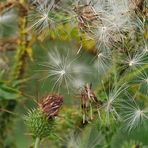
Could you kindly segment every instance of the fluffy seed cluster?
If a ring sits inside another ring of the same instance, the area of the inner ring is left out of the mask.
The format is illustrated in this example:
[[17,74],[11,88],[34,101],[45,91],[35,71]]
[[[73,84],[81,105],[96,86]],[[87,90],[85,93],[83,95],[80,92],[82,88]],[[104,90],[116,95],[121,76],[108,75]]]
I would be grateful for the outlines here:
[[119,0],[107,1],[100,0],[96,1],[89,1],[77,2],[76,6],[75,6],[74,10],[77,16],[78,22],[78,27],[81,29],[79,30],[85,32],[93,39],[95,39],[98,44],[98,50],[101,46],[101,48],[110,48],[118,42],[123,43],[124,39],[126,38],[125,35],[126,34],[132,31],[133,31],[132,9],[130,8],[131,2],[126,1],[128,0],[124,0],[118,1]]
[[[81,106],[83,117],[83,123],[87,122],[93,118],[93,113],[97,110],[102,121],[109,124],[111,119],[117,122],[122,121],[129,131],[136,128],[143,123],[148,120],[147,113],[147,108],[145,107],[141,109],[138,105],[138,102],[134,103],[128,103],[124,105],[123,100],[129,101],[130,100],[135,100],[140,97],[147,98],[148,92],[148,79],[147,72],[148,54],[146,38],[147,40],[147,33],[145,36],[146,24],[146,17],[142,14],[145,10],[143,9],[144,5],[142,0],[81,0],[68,0],[58,1],[54,0],[50,1],[46,1],[41,5],[42,1],[39,0],[32,3],[33,7],[39,12],[39,16],[35,12],[36,18],[30,21],[36,20],[36,22],[32,24],[31,28],[35,28],[39,32],[47,28],[52,29],[56,22],[60,21],[63,26],[68,24],[77,29],[78,36],[83,43],[83,37],[89,40],[93,40],[95,45],[93,63],[90,67],[85,65],[80,62],[77,63],[80,54],[80,50],[69,58],[69,51],[60,53],[60,48],[48,53],[48,60],[41,65],[43,69],[41,71],[46,72],[46,76],[42,79],[50,79],[53,83],[53,89],[62,90],[66,88],[69,94],[79,90],[83,87],[80,94],[81,96]],[[50,119],[57,115],[59,106],[62,104],[62,99],[52,103],[52,97],[47,95],[47,98],[39,104],[41,110]],[[103,87],[98,84],[100,87],[97,98],[88,82],[88,75],[89,74],[93,77],[92,71],[95,73],[99,74],[99,83],[103,83]],[[97,100],[98,95],[104,102],[102,103]],[[138,92],[133,97],[134,91]],[[59,14],[61,16],[59,20]],[[65,24],[62,24],[63,20]],[[84,77],[87,77],[86,81]],[[100,113],[101,110],[102,116]],[[111,87],[110,83],[111,80]]]
[[69,94],[71,90],[77,89],[84,85],[85,81],[83,79],[84,76],[88,75],[89,71],[88,67],[85,64],[78,62],[78,56],[77,58],[75,54],[69,54],[69,52],[65,51],[68,53],[64,54],[65,50],[61,49],[63,52],[62,54],[60,51],[60,49],[48,52],[48,61],[40,64],[42,66],[42,70],[39,71],[45,72],[45,77],[42,78],[45,79],[50,79],[53,84],[52,91],[53,89],[58,91],[62,90],[60,89],[65,87]]

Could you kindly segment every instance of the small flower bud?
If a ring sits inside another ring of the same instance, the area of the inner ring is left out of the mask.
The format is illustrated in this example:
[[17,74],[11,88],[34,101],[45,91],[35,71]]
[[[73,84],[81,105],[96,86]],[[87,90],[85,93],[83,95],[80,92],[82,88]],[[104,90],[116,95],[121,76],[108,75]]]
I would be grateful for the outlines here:
[[38,138],[37,137],[41,139],[50,135],[54,125],[54,117],[58,115],[58,112],[63,102],[63,98],[62,96],[54,95],[48,95],[47,97],[43,98],[43,100],[37,105],[39,105],[37,109],[30,110],[28,113],[29,114],[25,116],[25,120],[26,124],[30,130],[33,135],[34,138]]
[[54,95],[48,95],[47,97],[43,98],[43,100],[39,103],[39,107],[42,111],[42,112],[46,114],[48,119],[52,119],[53,117],[57,116],[59,109],[63,103],[63,98],[62,96]]

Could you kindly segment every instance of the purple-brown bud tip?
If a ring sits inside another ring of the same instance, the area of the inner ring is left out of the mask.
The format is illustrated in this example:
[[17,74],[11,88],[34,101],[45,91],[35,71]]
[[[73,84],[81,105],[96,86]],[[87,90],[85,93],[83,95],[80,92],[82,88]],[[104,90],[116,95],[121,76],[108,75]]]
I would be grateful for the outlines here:
[[47,115],[48,119],[52,119],[54,117],[58,115],[59,110],[63,103],[63,97],[55,94],[51,94],[53,95],[48,95],[42,99],[43,100],[39,103],[39,107],[43,112],[44,113]]

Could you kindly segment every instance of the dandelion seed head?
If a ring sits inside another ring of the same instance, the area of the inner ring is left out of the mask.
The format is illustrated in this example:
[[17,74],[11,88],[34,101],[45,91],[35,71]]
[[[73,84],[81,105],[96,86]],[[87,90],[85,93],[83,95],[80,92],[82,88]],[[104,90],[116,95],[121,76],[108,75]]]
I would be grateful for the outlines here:
[[[37,1],[33,2],[38,4],[37,5],[32,11],[31,10],[28,16],[28,19],[30,23],[28,30],[34,30],[38,33],[40,33],[44,31],[45,29],[49,29],[49,27],[53,29],[55,25],[55,19],[53,14],[54,14],[56,6],[56,4],[54,0],[50,1]],[[51,16],[50,13],[53,13]]]
[[136,51],[135,53],[131,55],[129,54],[127,58],[123,60],[123,63],[126,68],[126,64],[128,66],[129,70],[133,70],[138,68],[139,66],[139,68],[146,64],[147,62],[146,61],[146,57],[144,53],[142,51],[141,53]]
[[122,107],[121,106],[122,110],[121,115],[125,124],[127,129],[128,129],[129,133],[132,129],[134,129],[140,126],[140,125],[144,125],[145,122],[148,122],[148,111],[147,109],[143,107],[144,108],[140,108],[140,106],[136,103],[134,99],[133,99],[130,101],[123,102]]
[[103,26],[102,29],[102,30],[104,33],[107,29],[107,27]]
[[98,49],[103,46],[105,49],[109,49],[114,45],[111,43],[116,42],[114,43],[121,41],[123,37],[123,35],[121,33],[119,28],[112,22],[107,18],[103,18],[102,20],[102,24],[97,26],[97,28],[93,30],[92,29],[92,34],[90,34],[91,37],[95,39],[98,45]]
[[42,80],[49,79],[53,82],[53,88],[51,89],[55,89],[59,91],[62,89],[66,88],[69,94],[70,89],[71,90],[80,88],[84,83],[83,76],[84,75],[88,73],[89,73],[87,67],[83,64],[77,63],[77,57],[73,58],[71,54],[70,56],[70,53],[64,50],[61,52],[57,49],[56,49],[53,51],[48,52],[48,61],[41,64],[43,70],[40,70],[46,73],[46,76],[42,78],[44,79]]
[[62,75],[63,75],[67,72],[65,70],[61,70],[59,73]]
[[77,14],[76,12],[78,24],[78,28],[80,28],[80,31],[84,32],[89,35],[89,37],[95,40],[99,46],[98,48],[103,46],[104,47],[109,49],[114,46],[116,45],[111,43],[123,42],[126,37],[124,33],[131,33],[131,28],[133,28],[133,26],[131,22],[133,21],[131,15],[129,7],[128,0],[120,0],[122,1],[117,0],[113,0],[105,1],[101,0],[97,1],[88,1],[84,0],[86,1],[77,1],[77,3],[79,10]]
[[129,61],[129,66],[132,66],[136,64],[136,62],[133,58],[133,60]]
[[104,54],[100,53],[98,54],[98,58],[103,57],[103,55]]
[[143,115],[143,110],[137,109],[139,110],[135,111],[135,115],[138,117],[144,116]]
[[116,89],[115,88],[109,91],[109,94],[106,93],[106,102],[103,107],[105,109],[106,115],[106,122],[109,123],[110,123],[110,119],[112,118],[116,121],[121,118],[120,117],[119,113],[118,113],[116,108],[118,105],[119,96],[125,91],[126,91],[127,87],[125,83],[124,85],[123,85]]

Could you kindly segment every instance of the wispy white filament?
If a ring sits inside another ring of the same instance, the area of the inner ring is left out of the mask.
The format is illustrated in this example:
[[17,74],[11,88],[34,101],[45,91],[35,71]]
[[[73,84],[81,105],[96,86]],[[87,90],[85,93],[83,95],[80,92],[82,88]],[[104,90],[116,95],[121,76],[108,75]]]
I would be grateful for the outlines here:
[[83,64],[77,64],[77,57],[73,58],[70,57],[69,52],[66,53],[68,54],[60,54],[58,50],[54,50],[54,51],[48,53],[48,61],[40,65],[45,68],[44,69],[40,71],[44,71],[46,72],[46,76],[42,79],[52,79],[53,83],[54,81],[53,89],[57,89],[60,90],[60,88],[65,87],[66,87],[68,94],[70,89],[77,88],[77,89],[83,86],[85,82],[82,80],[83,76],[81,75],[84,75],[88,73],[88,71],[87,67]]
[[127,87],[125,83],[124,85],[120,86],[118,89],[116,88],[110,91],[108,94],[106,92],[106,102],[103,107],[105,109],[106,115],[106,122],[109,123],[110,123],[110,119],[113,118],[115,120],[120,119],[120,117],[119,113],[118,113],[116,108],[118,107],[118,102],[121,100],[119,99],[121,94],[126,91]]
[[50,18],[49,13],[54,12],[54,8],[56,7],[55,0],[50,1],[50,2],[46,0],[45,1],[41,2],[43,1],[38,1],[36,8],[33,8],[36,10],[31,11],[28,17],[28,19],[30,23],[30,25],[28,29],[30,30],[32,29],[36,31],[37,33],[41,33],[42,31],[46,29],[48,30],[48,26],[49,27],[53,28],[55,24],[55,20],[51,17]]
[[137,103],[136,103],[134,99],[133,100],[129,102],[128,100],[126,101],[122,107],[122,116],[123,120],[125,123],[125,125],[129,132],[133,129],[137,128],[139,126],[143,126],[144,124],[144,123],[148,122],[148,109],[146,108],[140,108]]

